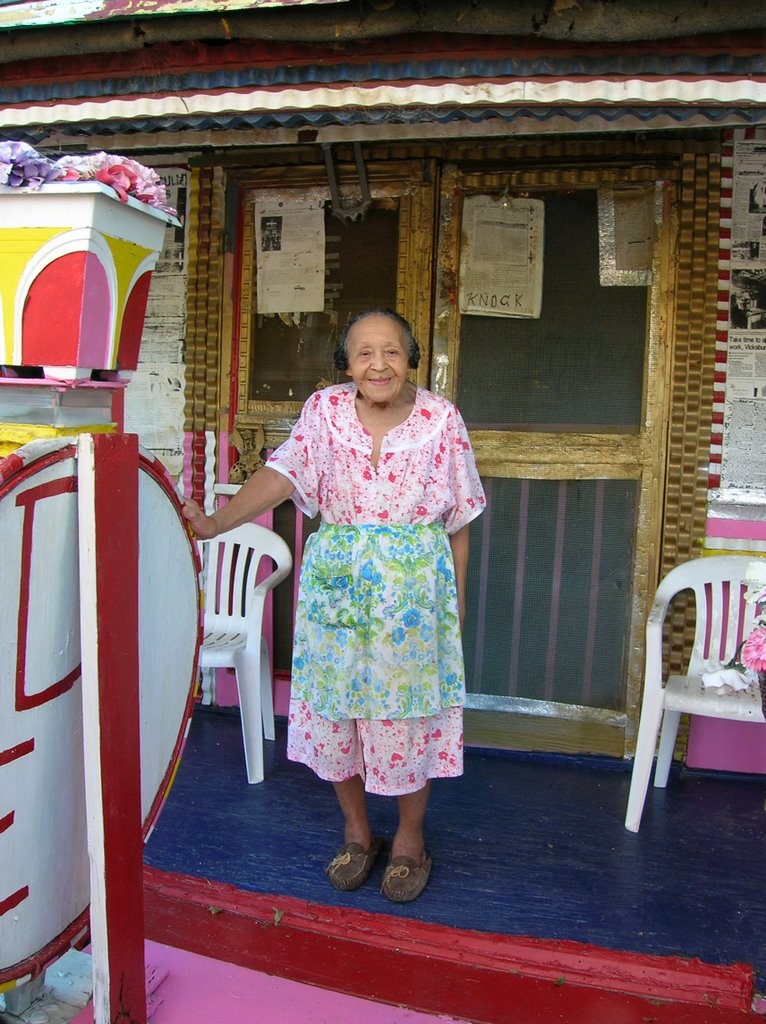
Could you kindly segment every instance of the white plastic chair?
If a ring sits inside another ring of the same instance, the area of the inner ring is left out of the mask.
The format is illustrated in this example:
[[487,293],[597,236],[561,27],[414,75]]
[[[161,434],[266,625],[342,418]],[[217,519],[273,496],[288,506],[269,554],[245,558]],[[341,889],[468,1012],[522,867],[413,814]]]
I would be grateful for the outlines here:
[[[273,531],[254,523],[246,523],[210,541],[199,542],[205,565],[203,639],[199,661],[201,669],[233,668],[236,675],[247,776],[249,783],[261,782],[264,777],[263,736],[272,741],[275,736],[271,669],[268,647],[262,635],[262,623],[265,597],[292,569],[292,558],[287,544]],[[276,566],[268,576],[258,580],[259,565],[264,557],[270,559]]]
[[[744,555],[702,557],[672,569],[661,582],[648,617],[646,629],[646,663],[640,722],[625,821],[626,830],[639,831],[660,725],[661,733],[653,786],[664,788],[667,784],[681,713],[689,713],[718,718],[757,722],[764,722],[759,689],[754,687],[733,694],[723,695],[703,686],[701,675],[729,661],[754,624],[756,607],[744,600],[748,587],[745,578],[748,567],[753,564],[761,565],[766,574],[766,560]],[[672,675],[664,682],[662,642],[664,621],[673,598],[685,590],[693,591],[696,613],[694,641],[685,676]]]

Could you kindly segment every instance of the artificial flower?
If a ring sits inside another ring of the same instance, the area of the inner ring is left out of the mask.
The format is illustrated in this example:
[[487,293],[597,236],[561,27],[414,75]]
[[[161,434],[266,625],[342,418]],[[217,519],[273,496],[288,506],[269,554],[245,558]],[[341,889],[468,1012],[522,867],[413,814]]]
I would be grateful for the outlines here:
[[54,177],[52,161],[42,156],[29,144],[22,142],[0,140],[0,185],[8,185],[12,187],[27,187],[38,190],[40,186]]
[[37,189],[47,182],[76,182],[94,180],[111,187],[123,203],[130,197],[172,215],[176,214],[175,209],[168,205],[165,185],[155,171],[130,158],[102,152],[79,154],[68,154],[54,161],[41,155],[27,143],[0,140],[0,185]]
[[766,672],[766,624],[761,624],[751,631],[744,644],[741,651],[741,661],[744,666],[758,672]]

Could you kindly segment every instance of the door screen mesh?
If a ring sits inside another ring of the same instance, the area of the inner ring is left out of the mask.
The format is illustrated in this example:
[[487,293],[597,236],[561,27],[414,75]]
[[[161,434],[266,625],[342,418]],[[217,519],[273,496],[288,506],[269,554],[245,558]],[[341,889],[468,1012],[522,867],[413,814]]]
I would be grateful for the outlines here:
[[597,194],[592,190],[545,196],[545,235],[542,309],[540,319],[470,316],[461,318],[460,363],[457,403],[468,425],[479,429],[517,429],[525,426],[549,430],[583,429],[590,425],[637,430],[640,424],[646,319],[647,288],[599,285]]
[[488,502],[486,512],[471,524],[471,553],[468,582],[468,613],[463,636],[469,692],[623,710],[626,640],[629,635],[630,591],[638,486],[635,481],[601,480],[532,481],[484,478]]

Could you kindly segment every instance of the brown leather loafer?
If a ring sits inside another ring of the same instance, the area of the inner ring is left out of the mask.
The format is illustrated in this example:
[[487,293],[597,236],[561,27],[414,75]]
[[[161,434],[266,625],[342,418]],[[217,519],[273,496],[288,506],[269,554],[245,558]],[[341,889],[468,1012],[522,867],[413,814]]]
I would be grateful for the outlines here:
[[381,886],[382,893],[389,899],[395,902],[409,902],[419,897],[429,880],[433,860],[427,855],[422,865],[412,858],[405,856],[399,856],[391,859],[385,870]]
[[338,849],[337,853],[326,869],[327,874],[331,883],[337,890],[350,891],[357,889],[368,879],[377,858],[383,849],[384,844],[382,838],[374,838],[367,851],[359,843],[349,843]]

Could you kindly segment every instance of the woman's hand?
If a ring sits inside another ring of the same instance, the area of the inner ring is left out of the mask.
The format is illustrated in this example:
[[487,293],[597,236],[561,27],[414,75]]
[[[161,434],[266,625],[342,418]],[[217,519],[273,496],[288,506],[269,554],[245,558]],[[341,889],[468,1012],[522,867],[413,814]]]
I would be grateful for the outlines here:
[[283,474],[265,466],[252,475],[233,497],[214,512],[213,516],[207,516],[194,499],[185,499],[182,513],[199,540],[209,540],[246,522],[254,520],[274,508],[293,494],[295,487],[291,480]]
[[182,511],[184,516],[197,539],[202,540],[209,540],[215,537],[219,532],[213,517],[205,514],[197,502],[192,499],[185,499]]

